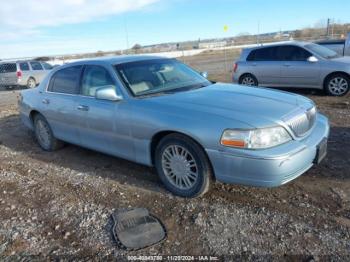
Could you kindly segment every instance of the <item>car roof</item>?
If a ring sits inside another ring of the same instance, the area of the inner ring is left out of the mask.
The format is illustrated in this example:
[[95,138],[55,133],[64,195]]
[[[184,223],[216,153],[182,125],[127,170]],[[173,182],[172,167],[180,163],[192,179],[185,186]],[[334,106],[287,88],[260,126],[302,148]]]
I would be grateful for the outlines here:
[[246,48],[243,49],[246,51],[250,51],[263,48],[269,47],[273,47],[289,45],[299,46],[302,47],[308,44],[312,44],[311,42],[297,41],[287,41],[285,42],[279,42],[270,44],[264,44],[257,46]]
[[31,62],[42,62],[44,61],[30,60],[2,60],[4,61],[0,61],[0,64],[16,63]]
[[97,62],[110,64],[115,65],[124,63],[142,61],[156,59],[170,59],[168,58],[159,56],[147,55],[121,55],[121,56],[101,57],[96,58],[84,59],[79,60],[65,64],[66,65],[78,65],[82,64],[95,63]]

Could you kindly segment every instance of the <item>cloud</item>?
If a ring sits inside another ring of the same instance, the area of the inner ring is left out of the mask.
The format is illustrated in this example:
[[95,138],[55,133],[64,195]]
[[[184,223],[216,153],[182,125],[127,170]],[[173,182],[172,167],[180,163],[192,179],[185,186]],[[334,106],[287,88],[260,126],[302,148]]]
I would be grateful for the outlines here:
[[[7,0],[3,0],[0,5],[0,58],[6,58],[38,55],[43,53],[52,54],[77,52],[87,50],[89,48],[84,44],[89,43],[96,48],[108,48],[108,46],[100,46],[101,41],[94,39],[81,39],[84,37],[79,37],[76,39],[66,38],[62,35],[48,39],[46,34],[50,28],[65,25],[82,23],[92,21],[106,17],[128,12],[135,11],[149,7],[154,8],[154,4],[162,0]],[[124,46],[120,43],[114,43],[118,46]]]
[[118,14],[125,12],[137,10],[155,3],[160,0],[44,0],[17,0],[13,1],[9,1],[2,1],[0,11],[0,28],[24,30],[22,29],[34,29],[42,27],[87,22],[97,18]]

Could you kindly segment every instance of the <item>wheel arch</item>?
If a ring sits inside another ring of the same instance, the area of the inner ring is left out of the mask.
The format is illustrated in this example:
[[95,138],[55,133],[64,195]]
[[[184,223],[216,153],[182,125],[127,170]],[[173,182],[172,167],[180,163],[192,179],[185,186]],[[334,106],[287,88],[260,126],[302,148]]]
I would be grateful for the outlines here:
[[330,73],[324,77],[323,82],[323,89],[327,88],[326,87],[326,84],[329,78],[335,75],[340,74],[344,75],[349,78],[350,78],[350,74],[346,72],[342,71],[334,71]]
[[243,78],[244,77],[248,75],[249,75],[255,78],[256,81],[259,85],[259,82],[257,78],[254,74],[249,72],[244,72],[246,73],[242,73],[239,77],[238,82],[240,84]]
[[33,79],[36,83],[37,82],[36,78],[32,75],[31,75],[27,77],[27,81],[28,83],[29,79]]
[[185,133],[173,130],[162,130],[164,131],[160,131],[153,135],[150,145],[150,157],[152,165],[154,165],[155,158],[155,154],[156,148],[160,141],[166,136],[172,134],[179,134],[184,136],[190,139],[196,143],[203,151],[203,152],[207,159],[210,167],[212,171],[213,177],[214,179],[215,177],[215,173],[210,159],[205,149],[199,141],[192,136]]
[[31,110],[29,114],[29,118],[33,126],[34,126],[34,121],[35,115],[42,115],[40,112],[34,109],[32,110]]

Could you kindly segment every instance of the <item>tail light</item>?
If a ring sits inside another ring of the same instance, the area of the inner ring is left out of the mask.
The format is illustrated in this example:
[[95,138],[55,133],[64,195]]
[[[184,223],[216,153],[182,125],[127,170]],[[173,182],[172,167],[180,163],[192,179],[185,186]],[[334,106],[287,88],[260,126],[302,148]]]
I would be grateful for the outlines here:
[[235,74],[238,68],[238,64],[236,63],[234,63],[233,70],[233,71]]
[[17,71],[17,77],[20,78],[22,77],[22,72],[21,71]]

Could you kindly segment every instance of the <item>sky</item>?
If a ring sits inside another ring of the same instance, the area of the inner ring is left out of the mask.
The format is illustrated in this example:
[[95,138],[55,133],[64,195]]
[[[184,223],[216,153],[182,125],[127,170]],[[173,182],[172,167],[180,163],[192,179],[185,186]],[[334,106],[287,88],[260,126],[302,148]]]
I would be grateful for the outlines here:
[[[329,18],[333,19],[337,22],[350,22],[350,0],[344,0],[228,0],[14,0],[0,0],[0,58],[13,58],[80,53],[89,52],[119,50],[129,48],[136,44],[147,45],[159,43],[234,36],[241,33],[247,33],[256,34],[260,23],[260,33],[273,32],[281,30],[292,30],[312,26]],[[223,28],[226,24],[229,28],[226,33]]]

